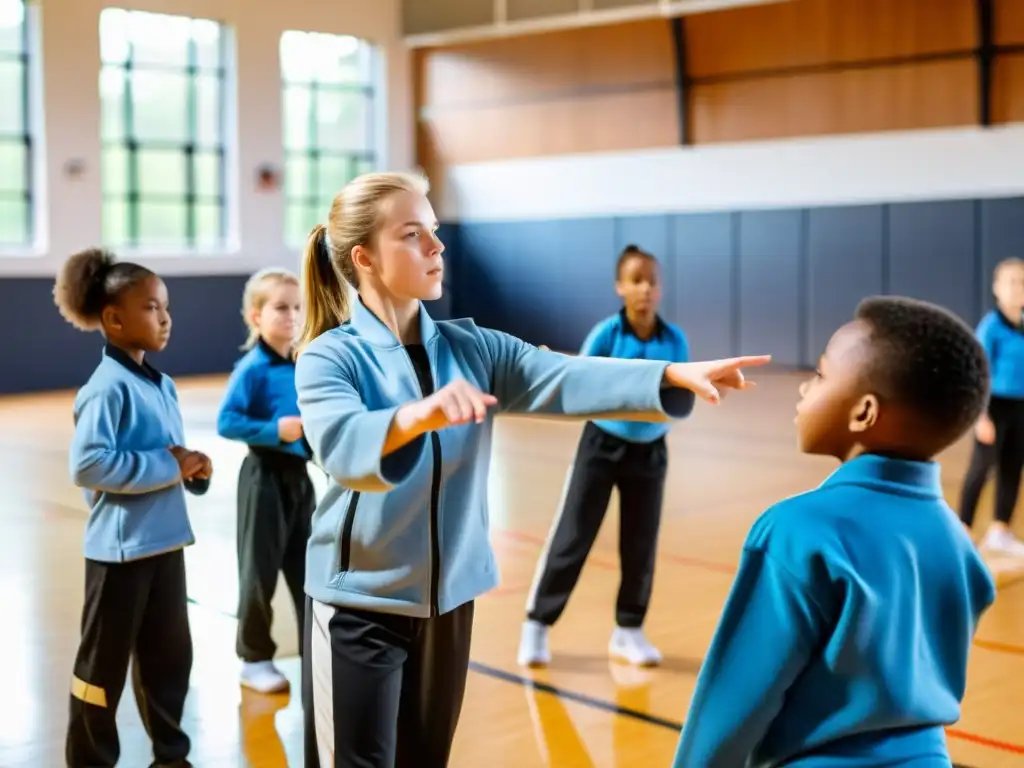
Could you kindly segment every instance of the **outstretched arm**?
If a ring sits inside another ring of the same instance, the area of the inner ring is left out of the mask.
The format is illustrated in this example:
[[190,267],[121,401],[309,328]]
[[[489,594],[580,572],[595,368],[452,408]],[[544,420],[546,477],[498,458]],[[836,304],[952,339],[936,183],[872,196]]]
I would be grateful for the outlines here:
[[821,632],[821,613],[798,580],[762,550],[744,550],[740,567],[713,639],[702,666],[672,768],[733,768],[746,765],[749,757],[761,742],[781,708],[787,690],[807,664]]
[[693,392],[661,387],[668,362],[627,360],[599,357],[573,357],[539,349],[513,336],[488,329],[480,329],[493,372],[492,389],[502,411],[538,415],[661,421],[685,417],[692,410],[694,399]]
[[687,416],[693,408],[695,393],[712,402],[718,402],[718,387],[744,388],[748,385],[739,369],[746,365],[759,365],[770,361],[768,356],[733,359],[703,363],[672,363],[657,361],[565,356],[539,349],[507,334],[487,329],[480,329],[492,370],[492,391],[504,411],[540,415],[651,421],[663,421]]

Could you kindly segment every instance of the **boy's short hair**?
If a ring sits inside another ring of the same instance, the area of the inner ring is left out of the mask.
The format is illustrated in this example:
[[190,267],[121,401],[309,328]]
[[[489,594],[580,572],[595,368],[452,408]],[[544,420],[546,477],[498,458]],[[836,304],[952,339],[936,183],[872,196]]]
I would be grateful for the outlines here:
[[918,415],[929,437],[938,443],[936,453],[958,439],[975,423],[987,405],[989,390],[989,367],[983,348],[968,325],[948,310],[931,303],[903,297],[870,297],[859,303],[855,317],[869,326],[871,343],[875,348],[871,365],[867,375],[880,396],[889,398]]

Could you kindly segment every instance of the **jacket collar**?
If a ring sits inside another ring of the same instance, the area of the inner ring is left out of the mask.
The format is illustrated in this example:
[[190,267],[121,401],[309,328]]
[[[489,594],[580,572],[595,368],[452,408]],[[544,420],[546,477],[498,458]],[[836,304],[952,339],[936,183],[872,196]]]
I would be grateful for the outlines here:
[[1014,322],[997,307],[993,310],[1002,324],[1008,328],[1018,333],[1024,332],[1024,327],[1022,324]]
[[625,308],[622,308],[619,313],[620,323],[624,333],[632,335],[642,341],[648,341],[656,339],[660,341],[667,329],[667,327],[660,314],[656,314],[653,334],[650,338],[645,340],[641,339],[628,319]]
[[141,364],[136,362],[128,353],[116,346],[108,342],[104,345],[103,354],[120,364],[131,372],[160,386],[162,379],[162,374],[144,358]]
[[864,454],[844,463],[838,468],[822,483],[821,487],[848,484],[864,486],[868,485],[881,486],[896,493],[934,498],[943,498],[940,464],[933,461],[914,461],[871,454]]
[[266,358],[271,366],[279,365],[295,365],[292,359],[281,356],[277,351],[260,337],[257,342],[258,348]]
[[[363,303],[361,298],[357,298],[353,305],[352,315],[349,324],[357,331],[360,336],[376,346],[385,347],[391,347],[402,346],[398,339],[384,323],[369,309]],[[421,302],[419,306],[419,316],[421,336],[421,343],[427,345],[438,333],[436,325]]]

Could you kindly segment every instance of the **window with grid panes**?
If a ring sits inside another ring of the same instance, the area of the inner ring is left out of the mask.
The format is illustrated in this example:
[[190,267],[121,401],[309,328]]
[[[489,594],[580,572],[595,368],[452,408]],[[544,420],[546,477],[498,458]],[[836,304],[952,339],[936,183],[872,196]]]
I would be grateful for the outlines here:
[[102,141],[103,241],[113,247],[187,249],[218,248],[224,244],[226,232],[225,161],[226,34],[223,26],[212,20],[109,8],[100,15]]
[[369,42],[355,37],[286,30],[280,41],[280,58],[283,86],[283,126],[286,163],[285,174],[285,241],[292,246],[302,245],[316,222],[325,221],[334,196],[352,177],[377,168],[374,116],[375,102],[375,50]]
[[0,0],[0,246],[28,246],[34,241],[33,146],[31,129],[30,22],[26,5],[22,0]]

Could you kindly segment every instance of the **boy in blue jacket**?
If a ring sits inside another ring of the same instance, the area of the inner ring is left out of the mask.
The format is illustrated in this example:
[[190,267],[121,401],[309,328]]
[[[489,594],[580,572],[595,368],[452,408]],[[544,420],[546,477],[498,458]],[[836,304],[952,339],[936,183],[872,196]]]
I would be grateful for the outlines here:
[[270,268],[254,273],[245,286],[242,315],[250,330],[245,353],[230,376],[218,416],[217,429],[221,437],[245,443],[250,448],[240,468],[237,492],[237,546],[239,593],[236,651],[242,661],[241,684],[260,693],[280,692],[290,687],[287,679],[273,663],[276,647],[271,635],[272,604],[279,573],[283,573],[293,600],[300,629],[304,624],[305,553],[316,496],[306,467],[312,453],[303,433],[295,386],[295,364],[293,355],[300,305],[299,279],[286,269]]
[[958,720],[966,683],[968,654],[980,617],[995,599],[995,584],[965,530],[944,499],[936,456],[973,426],[985,406],[990,381],[984,352],[968,326],[943,308],[910,299],[887,297],[862,301],[853,320],[833,335],[813,377],[801,386],[796,421],[801,451],[835,458],[842,463],[817,489],[777,503],[756,521],[745,542],[739,570],[700,673],[673,768],[761,768],[838,765],[950,768],[943,727]]
[[213,469],[208,456],[185,448],[182,420],[174,381],[154,368],[144,356],[165,349],[172,328],[166,286],[158,276],[140,265],[117,262],[110,253],[90,249],[68,259],[57,278],[53,294],[62,316],[82,331],[100,330],[106,341],[100,364],[75,399],[70,468],[74,483],[83,489],[90,512],[85,531],[85,595],[81,638],[72,679],[66,757],[69,768],[96,768],[116,765],[120,750],[115,718],[130,660],[134,656],[133,684],[139,708],[152,740],[155,765],[186,767],[191,742],[180,726],[192,666],[192,648],[187,606],[184,548],[194,543],[184,492],[204,494]]

